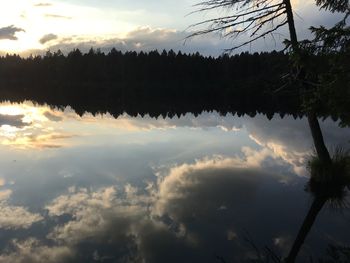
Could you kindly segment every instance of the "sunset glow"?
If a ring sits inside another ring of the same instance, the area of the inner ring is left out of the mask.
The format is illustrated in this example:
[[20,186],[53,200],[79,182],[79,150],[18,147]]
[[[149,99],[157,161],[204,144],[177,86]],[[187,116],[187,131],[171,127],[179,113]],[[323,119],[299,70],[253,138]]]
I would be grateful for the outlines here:
[[[204,15],[195,14],[187,16],[189,13],[195,10],[194,4],[199,2],[195,0],[180,0],[176,4],[171,1],[163,1],[159,3],[153,0],[128,2],[123,0],[115,1],[107,1],[55,0],[46,1],[24,0],[11,1],[7,0],[1,0],[3,6],[0,17],[0,54],[13,53],[19,53],[23,55],[38,54],[45,53],[48,49],[68,51],[76,47],[87,49],[93,47],[108,50],[114,47],[124,50],[134,49],[139,50],[144,49],[148,50],[155,49],[171,49],[189,51],[198,51],[211,54],[217,54],[231,43],[223,41],[219,42],[216,36],[207,36],[202,39],[192,41],[184,45],[183,41],[187,34],[188,26],[205,18],[209,18],[213,14],[209,13]],[[311,0],[305,1],[293,0],[294,6],[297,15],[296,19],[302,28],[301,35],[308,35],[308,21],[323,21],[327,24],[330,17],[322,14],[322,19]],[[272,49],[273,45],[269,46],[268,42],[259,48]],[[165,37],[161,37],[163,31]]]

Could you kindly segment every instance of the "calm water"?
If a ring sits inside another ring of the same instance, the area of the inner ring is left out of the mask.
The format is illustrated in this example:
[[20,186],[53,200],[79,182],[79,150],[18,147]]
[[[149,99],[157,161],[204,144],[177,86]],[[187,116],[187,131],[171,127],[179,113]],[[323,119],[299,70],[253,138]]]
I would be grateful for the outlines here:
[[[30,102],[22,104],[0,104],[0,239],[1,249],[0,262],[220,262],[217,257],[222,257],[227,263],[257,258],[253,243],[263,252],[266,245],[278,255],[286,256],[312,201],[311,195],[303,190],[308,178],[306,160],[312,153],[313,146],[306,119],[295,120],[291,117],[282,118],[277,117],[270,121],[263,116],[241,118],[230,115],[223,117],[216,113],[203,113],[198,117],[188,114],[180,118],[169,119],[133,118],[125,115],[115,119],[108,115],[100,116],[85,115],[81,117],[68,108],[64,111],[54,110],[44,106],[34,106]],[[301,252],[301,258],[324,256],[328,245],[350,245],[349,231],[350,211],[324,208],[319,215]],[[333,149],[337,146],[350,149],[350,129],[342,129],[330,119],[321,122],[327,146]]]

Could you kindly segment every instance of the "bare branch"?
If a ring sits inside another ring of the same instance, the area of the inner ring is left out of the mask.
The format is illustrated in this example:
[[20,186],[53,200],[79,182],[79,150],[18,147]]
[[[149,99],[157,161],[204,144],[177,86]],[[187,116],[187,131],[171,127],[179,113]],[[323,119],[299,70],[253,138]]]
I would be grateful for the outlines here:
[[272,11],[277,11],[285,4],[281,3],[279,3],[274,5],[265,7],[248,12],[239,12],[235,15],[226,16],[222,17],[205,20],[191,25],[190,24],[189,28],[196,27],[205,24],[213,23],[219,21],[224,21],[230,19],[237,19],[245,16],[252,15],[256,13],[263,12],[263,11],[277,7],[280,7],[276,9],[278,10],[274,10]]
[[266,23],[271,22],[272,22],[279,17],[286,14],[286,12],[284,9],[283,12],[277,14],[268,19],[265,20],[261,22],[250,36],[251,37],[255,35]]
[[196,28],[204,26],[207,26],[191,33],[186,39],[192,38],[196,36],[212,33],[217,33],[222,32],[221,37],[237,38],[239,36],[243,33],[249,33],[251,39],[233,48],[225,50],[230,52],[245,45],[247,45],[274,32],[281,27],[287,24],[287,21],[282,16],[287,16],[285,0],[281,0],[277,3],[273,0],[207,0],[195,5],[195,6],[200,8],[194,12],[200,12],[218,9],[225,9],[230,10],[235,9],[234,13],[230,15],[208,19],[189,26],[188,29]]
[[287,24],[289,22],[285,21],[284,22],[276,26],[272,29],[267,31],[256,37],[239,45],[229,49],[225,49],[225,52],[231,52],[237,49],[253,42],[259,39],[264,37],[269,34],[270,34],[275,31],[279,28]]
[[[239,20],[238,22],[234,22],[238,19],[236,19],[229,21],[221,21],[213,22],[212,27],[192,33],[186,38],[191,38],[195,36],[211,33],[218,32],[222,32],[229,29],[237,26],[244,25],[248,23],[249,24],[242,29],[238,30],[232,30],[224,34],[223,37],[227,37],[231,35],[235,38],[240,34],[255,29],[255,30],[251,35],[251,37],[255,35],[266,23],[271,22],[286,13],[283,8],[279,8],[276,12],[283,10],[282,12],[276,14],[275,10],[263,14],[259,16],[251,17],[247,19],[243,20]],[[253,23],[255,25],[252,27]]]

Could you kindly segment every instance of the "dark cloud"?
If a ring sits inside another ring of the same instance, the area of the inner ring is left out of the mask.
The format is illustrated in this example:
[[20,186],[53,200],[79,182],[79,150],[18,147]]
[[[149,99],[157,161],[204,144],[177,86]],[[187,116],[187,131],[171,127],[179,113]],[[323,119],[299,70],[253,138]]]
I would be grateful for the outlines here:
[[0,29],[0,40],[5,40],[3,39],[12,40],[16,40],[18,39],[15,34],[18,32],[25,32],[25,30],[21,28],[16,27],[13,25],[5,27],[1,28]]
[[24,118],[24,115],[1,115],[0,113],[0,126],[5,125],[13,126],[19,128],[21,128],[27,125],[28,125],[28,123],[24,123],[22,119]]
[[72,17],[68,16],[61,15],[55,14],[45,14],[44,16],[47,18],[63,19],[72,19]]
[[63,117],[61,116],[56,115],[52,112],[48,111],[46,111],[43,115],[51,121],[58,122],[63,120]]
[[[162,217],[166,216],[168,224],[177,226],[186,236],[191,237],[194,243],[199,245],[204,257],[203,263],[213,255],[219,255],[229,262],[242,262],[245,257],[250,257],[246,254],[249,249],[244,244],[244,228],[254,235],[254,241],[258,246],[263,244],[270,245],[274,235],[283,231],[283,224],[292,220],[277,214],[272,207],[281,212],[286,210],[285,204],[291,201],[285,198],[284,204],[272,196],[283,196],[283,190],[289,192],[293,189],[281,185],[273,174],[252,168],[239,168],[224,162],[216,161],[208,164],[199,162],[194,165],[187,165],[176,168],[161,183],[159,189],[159,199],[156,204],[154,212]],[[260,216],[270,220],[269,224],[264,224],[265,230],[258,228],[255,219]],[[197,256],[196,263],[201,261]]]
[[48,7],[54,5],[50,3],[42,2],[44,3],[39,3],[33,5],[36,7]]
[[45,35],[41,38],[40,38],[39,42],[42,44],[44,44],[53,40],[57,39],[58,37],[57,35],[53,34],[47,34]]

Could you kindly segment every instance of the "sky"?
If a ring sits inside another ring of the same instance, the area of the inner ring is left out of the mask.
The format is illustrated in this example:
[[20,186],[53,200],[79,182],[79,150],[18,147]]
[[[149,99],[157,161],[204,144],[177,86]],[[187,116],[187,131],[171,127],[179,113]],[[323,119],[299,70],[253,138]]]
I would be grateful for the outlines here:
[[[130,50],[157,50],[168,49],[181,50],[185,52],[199,52],[205,55],[220,55],[225,48],[233,47],[236,43],[228,39],[223,39],[216,35],[208,35],[185,41],[183,40],[192,32],[189,26],[195,23],[224,13],[203,13],[189,14],[196,10],[195,5],[201,0],[164,0],[160,1],[152,0],[19,0],[0,0],[1,7],[0,16],[0,54],[11,53],[18,53],[22,55],[36,54],[59,49],[66,52],[75,48],[86,50],[92,47],[107,51],[114,47],[123,51]],[[297,27],[300,38],[305,38],[309,36],[308,28],[312,25],[333,25],[337,20],[339,16],[321,11],[314,4],[314,0],[292,0],[295,13]],[[281,42],[288,36],[286,29],[282,29],[279,34],[238,50],[238,52],[247,51],[264,51],[282,48]]]

